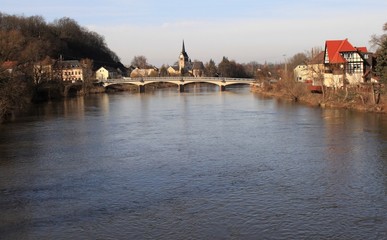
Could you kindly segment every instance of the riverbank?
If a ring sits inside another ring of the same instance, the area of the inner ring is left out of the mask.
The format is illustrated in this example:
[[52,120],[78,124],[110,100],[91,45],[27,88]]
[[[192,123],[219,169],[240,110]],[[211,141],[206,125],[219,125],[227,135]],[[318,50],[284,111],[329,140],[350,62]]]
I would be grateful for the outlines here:
[[[20,89],[24,90],[20,94],[24,98],[16,97],[9,97],[4,100],[0,98],[0,124],[10,120],[15,119],[18,114],[23,112],[26,105],[51,101],[59,101],[66,98],[76,97],[94,94],[106,93],[123,92],[129,92],[134,93],[139,92],[139,86],[128,84],[117,84],[104,87],[99,83],[84,84],[84,82],[74,82],[50,81],[42,83],[37,86],[27,86],[21,88],[22,84],[17,85]],[[164,88],[174,87],[176,85],[169,83],[153,83],[155,84],[150,84],[145,87],[145,91],[153,91]],[[13,87],[17,84],[8,84],[6,89],[1,89],[3,99],[7,93],[15,92]]]
[[286,100],[289,101],[295,101],[309,106],[325,108],[347,109],[364,112],[382,113],[387,114],[387,96],[381,95],[379,104],[373,104],[373,97],[371,93],[355,91],[351,89],[347,91],[341,90],[325,89],[324,93],[312,93],[308,90],[306,85],[301,83],[290,87],[278,83],[270,84],[256,84],[252,86],[252,91],[257,93],[263,96]]

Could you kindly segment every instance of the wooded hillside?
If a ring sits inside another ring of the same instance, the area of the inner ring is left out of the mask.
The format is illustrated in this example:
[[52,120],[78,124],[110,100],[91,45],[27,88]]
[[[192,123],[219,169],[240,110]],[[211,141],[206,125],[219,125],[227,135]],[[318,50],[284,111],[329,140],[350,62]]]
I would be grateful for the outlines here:
[[62,18],[51,23],[47,23],[42,16],[33,16],[29,17],[9,15],[0,12],[0,62],[9,61],[28,62],[39,61],[48,56],[53,59],[57,59],[61,56],[65,59],[93,59],[95,68],[104,65],[114,67],[123,67],[117,55],[109,49],[104,39],[104,37],[79,25],[75,20],[68,18]]

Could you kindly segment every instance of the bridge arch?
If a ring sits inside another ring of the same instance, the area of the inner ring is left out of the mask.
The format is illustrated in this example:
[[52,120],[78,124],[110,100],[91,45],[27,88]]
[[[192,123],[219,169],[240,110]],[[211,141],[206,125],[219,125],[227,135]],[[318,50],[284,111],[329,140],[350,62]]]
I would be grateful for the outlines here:
[[241,84],[250,85],[256,80],[252,79],[248,79],[228,78],[206,77],[196,78],[198,77],[146,77],[142,78],[131,78],[115,79],[111,79],[103,83],[104,86],[107,87],[114,84],[130,84],[135,85],[139,87],[140,92],[145,92],[145,86],[155,83],[169,83],[174,84],[178,87],[181,92],[184,92],[184,86],[189,84],[202,83],[210,84],[219,86],[222,92],[226,89],[226,86],[233,85]]
[[64,87],[64,93],[63,91],[64,96],[69,97],[73,97],[79,95],[79,94],[83,89],[83,88],[82,84],[69,84]]

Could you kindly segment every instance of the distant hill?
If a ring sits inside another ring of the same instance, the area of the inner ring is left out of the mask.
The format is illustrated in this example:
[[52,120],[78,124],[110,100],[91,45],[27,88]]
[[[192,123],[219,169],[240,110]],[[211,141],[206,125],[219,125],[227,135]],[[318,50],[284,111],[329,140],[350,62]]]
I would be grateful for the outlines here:
[[[9,60],[16,61],[39,61],[44,59],[48,56],[53,59],[58,59],[61,57],[67,60],[88,58],[93,60],[95,69],[101,66],[107,66],[117,68],[124,68],[124,66],[120,61],[119,57],[112,51],[108,47],[104,39],[104,37],[79,25],[75,20],[65,17],[48,24],[42,16],[33,16],[29,17],[12,15],[8,15],[0,12],[0,41],[3,36],[7,36],[9,43],[0,45],[0,61],[5,61]],[[15,42],[8,36],[15,36]],[[17,46],[16,42],[22,46]]]

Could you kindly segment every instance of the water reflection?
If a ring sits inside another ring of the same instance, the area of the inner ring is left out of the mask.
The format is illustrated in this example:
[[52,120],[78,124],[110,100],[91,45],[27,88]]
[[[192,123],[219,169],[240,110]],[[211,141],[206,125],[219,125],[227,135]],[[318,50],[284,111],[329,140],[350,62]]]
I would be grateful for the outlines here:
[[183,238],[204,239],[255,239],[259,236],[264,239],[380,239],[386,238],[387,208],[386,116],[307,107],[292,103],[262,98],[249,92],[249,88],[237,88],[224,92],[203,90],[203,86],[191,85],[186,93],[180,93],[174,88],[140,94],[121,93],[106,95],[97,95],[38,105],[29,114],[17,121],[0,126],[0,239],[106,238],[125,239],[179,239]]

